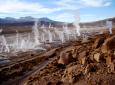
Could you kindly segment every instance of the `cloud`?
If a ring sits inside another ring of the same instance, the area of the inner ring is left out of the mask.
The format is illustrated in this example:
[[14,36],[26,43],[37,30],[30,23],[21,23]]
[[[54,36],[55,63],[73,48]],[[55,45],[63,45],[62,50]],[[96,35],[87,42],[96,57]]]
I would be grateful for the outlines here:
[[57,7],[59,7],[63,10],[76,10],[81,8],[81,5],[79,4],[79,0],[60,0],[54,3],[57,5],[59,6]]
[[1,1],[0,4],[0,13],[50,13],[54,11],[55,10],[45,7],[45,6],[38,3],[31,3],[25,2],[18,0],[6,0],[5,2]]
[[[46,16],[44,15],[51,17],[49,16],[54,15],[52,19],[54,19],[59,21],[72,22],[70,21],[74,20],[74,14],[78,14],[74,12],[77,12],[75,11],[82,9],[80,8],[84,8],[84,9],[88,7],[101,7],[110,6],[112,2],[112,0],[51,0],[53,1],[46,3],[48,4],[43,4],[45,3],[41,0],[40,2],[36,1],[38,2],[33,2],[32,1],[33,0],[0,0],[0,16],[6,17],[11,15],[12,16],[19,17],[26,16],[30,16],[30,15],[38,17],[41,15]],[[85,14],[87,15],[82,15],[81,13],[81,16],[86,17],[94,17],[96,16]],[[58,13],[57,15],[55,14]],[[32,2],[30,2],[28,1],[30,1]]]
[[64,9],[69,9],[74,10],[87,7],[99,7],[110,6],[112,1],[110,0],[60,0],[55,3],[60,6]]
[[24,0],[7,0],[3,1],[5,0],[0,0],[0,13],[22,13],[27,14],[31,13],[46,14],[53,13],[58,11],[71,10],[75,10],[89,6],[87,7],[96,7],[109,6],[111,4],[111,0],[59,0],[53,2],[55,3],[50,2],[52,3],[49,3],[55,5],[55,7],[51,8],[47,6],[46,8],[45,4],[44,6],[42,1],[42,3],[36,2],[31,2],[30,4],[28,0],[28,2]]
[[89,18],[93,17],[91,18],[97,17],[98,17],[98,16],[91,14],[83,14],[77,13],[79,14],[74,13],[76,14],[66,12],[61,14],[60,14],[55,17],[55,20],[69,22],[74,22],[77,16],[78,17],[79,16],[80,17],[82,17],[82,18],[81,18],[80,19],[81,22],[82,20],[83,17],[86,17],[84,18]]
[[110,6],[111,4],[111,0],[80,0],[80,2],[78,2],[82,5],[92,7],[99,7]]
[[97,15],[89,14],[81,14],[82,17],[95,17]]
[[56,15],[55,20],[59,21],[70,22],[74,22],[71,20],[74,20],[74,14],[70,13],[63,13]]

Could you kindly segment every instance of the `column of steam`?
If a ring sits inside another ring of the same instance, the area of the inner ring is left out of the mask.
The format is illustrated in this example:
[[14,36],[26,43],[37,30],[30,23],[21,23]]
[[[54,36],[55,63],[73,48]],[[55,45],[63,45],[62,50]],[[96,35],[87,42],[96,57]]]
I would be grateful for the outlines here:
[[49,27],[48,32],[48,36],[50,44],[52,41],[53,43],[53,35],[51,31],[50,32],[51,24],[49,24],[48,29]]
[[58,38],[61,42],[61,40],[59,32],[55,26],[54,31],[54,41],[55,39],[57,42]]
[[112,34],[112,21],[106,21],[107,28],[109,29],[110,34]]
[[17,51],[17,50],[20,46],[19,45],[19,35],[17,29],[16,32],[17,33],[16,36],[16,44],[15,42],[16,46],[15,48],[14,46],[14,50]]
[[[2,37],[2,45],[6,46],[5,47],[5,52],[10,52],[10,48],[9,48],[8,44],[4,35],[0,36]],[[2,28],[0,31],[1,34],[2,30]],[[3,49],[2,47],[2,51],[3,53]]]
[[63,27],[63,31],[65,35],[67,38],[68,41],[69,39],[69,35],[68,24],[66,22],[65,25]]
[[38,20],[36,18],[35,23],[33,29],[35,42],[38,46],[40,44],[39,40],[39,36],[38,25]]
[[79,27],[80,18],[78,14],[77,15],[76,17],[75,15],[75,22],[72,24],[74,24],[77,35],[80,36],[81,35],[80,32],[80,25]]
[[61,35],[59,35],[62,43],[66,42],[65,41],[64,39],[64,35],[63,31],[59,33]]
[[34,49],[33,45],[32,45],[30,33],[28,33],[27,36],[27,46],[28,44],[27,48],[30,49]]
[[52,41],[53,43],[52,35],[49,29],[48,31],[48,35],[50,44]]
[[41,40],[44,44],[45,42],[45,35],[44,30],[41,35]]
[[[1,41],[0,46],[1,44],[0,53],[4,52],[3,51],[3,43]],[[0,34],[2,31],[2,29],[0,29]],[[0,40],[2,40],[1,37],[3,36],[0,36]]]
[[65,41],[64,36],[64,32],[62,31],[58,31],[55,27],[55,32],[58,36],[60,41],[62,42],[60,43],[64,43]]
[[3,43],[5,47],[5,52],[10,52],[10,50],[8,44],[4,35],[2,35]]
[[43,42],[46,43],[47,37],[46,38],[47,31],[44,27],[43,31],[44,30],[43,34],[43,38],[44,38]]

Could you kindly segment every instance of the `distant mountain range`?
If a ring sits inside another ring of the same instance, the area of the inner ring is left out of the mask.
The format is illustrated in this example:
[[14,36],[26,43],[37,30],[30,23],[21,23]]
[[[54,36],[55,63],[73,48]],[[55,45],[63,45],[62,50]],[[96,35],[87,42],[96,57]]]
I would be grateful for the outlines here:
[[[55,21],[50,19],[46,17],[40,18],[34,18],[30,16],[26,16],[28,17],[21,17],[18,19],[10,17],[2,18],[0,18],[0,26],[3,25],[33,25],[36,19],[37,20],[38,20],[39,25],[43,25],[41,24],[48,25],[50,24],[55,25],[61,25],[65,23],[63,22]],[[113,21],[114,24],[115,22],[115,17],[111,18],[110,18],[102,20],[91,22],[80,23],[80,25],[84,25],[88,26],[91,25],[92,26],[97,25],[101,26],[99,25],[104,25],[105,24],[107,20],[109,20]],[[72,23],[68,23],[68,24],[72,26]]]
[[22,17],[18,19],[13,18],[9,17],[4,18],[0,18],[0,29],[3,29],[2,34],[4,34],[15,33],[16,31],[21,32],[30,32],[31,31],[34,24],[37,19],[38,22],[38,27],[41,27],[43,24],[45,27],[49,27],[50,24],[52,27],[62,28],[64,23],[64,22],[55,21],[51,20],[46,17],[40,18],[34,18],[30,16],[26,16],[28,17]]
[[40,18],[34,18],[30,16],[26,16],[28,17],[21,17],[18,19],[10,17],[2,18],[0,18],[0,23],[15,23],[19,22],[17,23],[22,22],[31,22],[36,20],[37,19],[39,21],[54,22],[55,21],[51,20],[46,17]]
[[46,17],[40,18],[34,18],[30,16],[26,16],[28,17],[21,17],[18,19],[10,17],[2,18],[0,18],[0,26],[5,25],[33,25],[36,20],[38,20],[39,25],[44,25],[42,24],[47,25],[51,24],[54,25],[59,25],[64,23],[65,22],[54,21]]
[[[36,19],[38,20],[38,26],[39,24],[38,28],[39,27],[43,25],[46,27],[49,27],[50,24],[52,27],[60,28],[64,27],[62,26],[65,25],[65,22],[61,22],[52,20],[46,17],[40,18],[34,18],[30,16],[26,16],[28,17],[22,17],[18,19],[13,18],[9,17],[4,18],[0,18],[0,29],[3,29],[3,32],[1,33],[15,33],[16,31],[21,32],[29,32],[31,31]],[[91,28],[96,26],[97,28],[97,26],[102,27],[106,25],[106,21],[110,20],[110,22],[111,20],[113,24],[113,28],[115,28],[115,17],[111,18],[110,18],[102,20],[91,22],[80,23],[80,27],[83,28],[81,27],[86,27],[90,29]],[[74,27],[73,23],[69,23],[67,24],[70,29]]]
[[90,22],[81,23],[81,26],[89,26],[87,27],[94,26],[100,26],[98,27],[106,26],[106,21],[112,21],[113,27],[115,27],[115,17],[111,17],[113,18],[109,18],[101,20]]

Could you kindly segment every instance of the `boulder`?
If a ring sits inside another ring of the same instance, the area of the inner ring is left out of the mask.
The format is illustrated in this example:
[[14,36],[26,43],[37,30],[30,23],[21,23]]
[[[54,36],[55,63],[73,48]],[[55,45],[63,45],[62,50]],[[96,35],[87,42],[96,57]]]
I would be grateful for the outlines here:
[[94,53],[94,60],[98,62],[100,62],[101,56],[101,54],[100,53],[96,53],[95,55]]
[[58,64],[66,65],[70,63],[70,62],[73,58],[72,53],[75,52],[75,47],[74,46],[70,46],[68,47],[67,47],[63,50],[61,51],[59,61],[58,59]]
[[63,53],[60,57],[58,61],[58,64],[66,65],[70,63],[69,62],[72,60],[72,56],[68,55],[71,53]]
[[101,49],[103,53],[107,53],[108,51],[113,50],[115,49],[115,35],[111,37],[106,39],[104,43],[103,44]]

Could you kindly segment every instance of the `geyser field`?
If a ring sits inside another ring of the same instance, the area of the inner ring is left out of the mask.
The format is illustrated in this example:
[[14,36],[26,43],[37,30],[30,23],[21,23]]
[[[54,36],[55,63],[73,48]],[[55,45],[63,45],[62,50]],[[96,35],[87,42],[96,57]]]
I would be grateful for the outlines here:
[[1,35],[0,36],[0,84],[3,85],[114,85],[115,83],[115,30],[113,26],[112,25],[112,21],[108,21],[102,26],[90,26],[90,28],[86,26],[82,27],[80,27],[79,22],[79,18],[78,16],[76,20],[73,24],[73,26],[71,29],[68,25],[68,23],[64,23],[62,28],[58,28],[60,27],[53,27],[50,23],[48,27],[43,26],[45,25],[39,26],[38,24],[38,20],[35,20],[33,27],[31,32],[27,32],[21,33],[17,31],[13,34],[2,34],[3,29],[0,30]]

